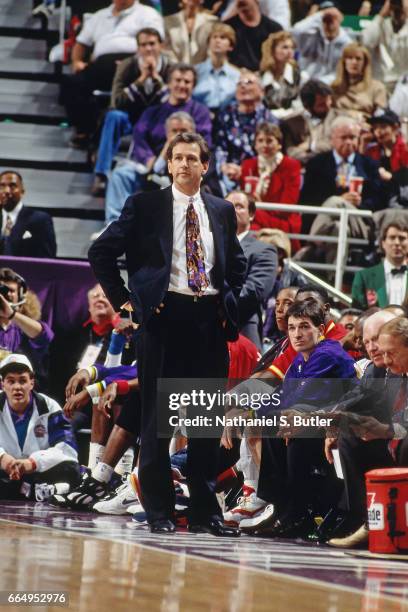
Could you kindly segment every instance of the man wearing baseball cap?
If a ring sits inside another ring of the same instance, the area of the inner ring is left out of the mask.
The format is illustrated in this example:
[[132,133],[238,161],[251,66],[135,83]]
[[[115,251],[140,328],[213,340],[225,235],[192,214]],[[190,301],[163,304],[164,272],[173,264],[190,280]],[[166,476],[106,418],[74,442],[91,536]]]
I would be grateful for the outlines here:
[[76,447],[69,423],[65,418],[59,405],[50,397],[34,391],[34,373],[31,363],[24,354],[11,354],[0,362],[0,372],[2,387],[0,394],[0,499],[18,499],[25,496],[31,499],[44,500],[58,489],[58,484],[66,493],[70,486],[75,485],[79,482],[79,467]]

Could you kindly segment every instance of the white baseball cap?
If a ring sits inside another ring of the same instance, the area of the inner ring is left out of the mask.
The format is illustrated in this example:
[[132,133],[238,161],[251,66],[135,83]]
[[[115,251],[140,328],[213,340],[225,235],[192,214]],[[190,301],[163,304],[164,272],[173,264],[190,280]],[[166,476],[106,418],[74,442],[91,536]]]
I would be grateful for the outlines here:
[[[0,363],[0,375],[4,376],[7,372],[12,370],[15,364],[22,366],[21,370],[27,370],[34,374],[33,368],[29,360],[25,355],[21,354],[16,354],[12,353],[14,354],[9,355],[3,359]],[[19,367],[15,369],[20,369]]]

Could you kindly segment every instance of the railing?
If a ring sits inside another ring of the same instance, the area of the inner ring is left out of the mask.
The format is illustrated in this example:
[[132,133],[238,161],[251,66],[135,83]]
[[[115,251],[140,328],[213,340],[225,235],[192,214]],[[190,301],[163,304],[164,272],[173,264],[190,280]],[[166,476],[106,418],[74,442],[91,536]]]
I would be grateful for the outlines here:
[[67,16],[67,11],[66,0],[61,0],[59,18],[59,43],[62,44],[64,43],[65,35],[66,22]]
[[329,294],[335,298],[350,307],[352,303],[352,298],[351,298],[342,292],[333,287],[321,279],[310,272],[300,265],[294,261],[289,259],[285,259],[285,264],[292,270],[299,273],[304,277],[316,284],[324,288]]
[[367,245],[366,240],[352,239],[347,238],[348,220],[350,216],[355,216],[369,218],[373,217],[371,211],[355,209],[347,209],[325,208],[318,206],[266,203],[264,202],[256,202],[257,209],[272,211],[282,211],[290,213],[309,214],[320,214],[322,213],[339,217],[339,233],[337,237],[320,235],[318,236],[313,236],[301,234],[287,234],[291,238],[298,238],[302,240],[313,242],[331,242],[338,243],[336,265],[310,262],[304,262],[304,267],[306,267],[323,270],[335,270],[335,290],[341,292],[344,273],[346,269],[346,264],[348,248],[348,244],[356,244]]

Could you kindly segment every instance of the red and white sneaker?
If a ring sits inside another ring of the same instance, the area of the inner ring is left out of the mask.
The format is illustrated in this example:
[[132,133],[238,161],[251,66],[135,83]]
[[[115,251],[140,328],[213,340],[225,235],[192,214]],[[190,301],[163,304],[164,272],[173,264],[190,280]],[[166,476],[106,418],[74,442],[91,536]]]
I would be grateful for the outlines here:
[[274,522],[276,518],[275,513],[275,509],[273,504],[267,504],[264,501],[264,506],[262,510],[256,514],[251,517],[247,517],[243,519],[240,524],[240,529],[245,533],[251,533],[258,530],[258,529],[271,526]]
[[226,525],[235,526],[239,526],[241,521],[244,519],[250,519],[262,512],[267,504],[265,501],[257,497],[255,491],[249,495],[240,497],[237,501],[238,503],[236,507],[224,513],[224,521]]

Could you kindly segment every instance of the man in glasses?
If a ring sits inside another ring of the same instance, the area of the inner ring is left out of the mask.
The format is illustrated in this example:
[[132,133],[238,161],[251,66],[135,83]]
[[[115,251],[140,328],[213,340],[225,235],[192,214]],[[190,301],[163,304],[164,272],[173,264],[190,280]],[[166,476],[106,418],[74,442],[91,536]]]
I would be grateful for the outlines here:
[[243,160],[256,155],[254,148],[255,132],[257,124],[264,121],[277,123],[277,120],[262,102],[263,90],[259,77],[254,73],[247,70],[242,70],[240,79],[237,84],[235,100],[230,104],[218,115],[214,130],[215,138],[215,150],[217,169],[220,181],[226,193],[235,189],[238,185],[241,173],[240,165]]

